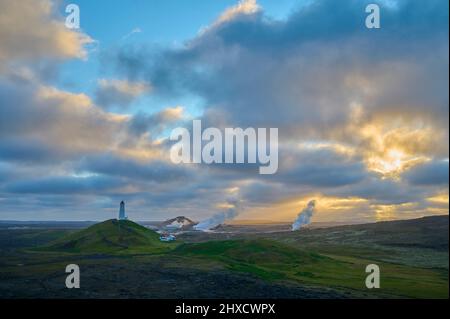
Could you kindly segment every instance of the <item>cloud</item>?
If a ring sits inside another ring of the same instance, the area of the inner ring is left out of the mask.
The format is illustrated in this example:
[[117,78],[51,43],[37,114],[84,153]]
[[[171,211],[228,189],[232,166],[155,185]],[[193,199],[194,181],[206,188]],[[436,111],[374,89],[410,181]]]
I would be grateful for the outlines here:
[[209,28],[203,29],[203,32],[205,32],[211,28],[217,27],[223,24],[233,20],[241,16],[246,15],[252,15],[260,12],[261,8],[258,4],[256,0],[240,0],[237,4],[226,9],[214,22]]
[[170,124],[172,124],[183,119],[183,115],[184,109],[180,106],[175,107],[169,107],[159,112],[152,114],[148,114],[141,112],[134,114],[130,121],[130,128],[131,132],[137,135],[140,135],[147,132],[150,132],[154,134],[158,134]]
[[350,156],[342,154],[330,149],[303,150],[297,151],[280,151],[282,158],[279,169],[280,173],[276,175],[275,179],[281,182],[288,184],[305,185],[313,187],[335,187],[358,183],[369,175],[360,158]]
[[0,141],[11,139],[37,142],[36,147],[40,145],[44,148],[58,149],[62,152],[72,153],[88,152],[113,147],[118,139],[126,124],[127,117],[104,112],[93,104],[89,97],[84,94],[76,94],[33,83],[18,85],[0,81]]
[[0,162],[0,183],[9,179],[13,173],[12,173],[10,165],[7,164],[9,163],[4,163]]
[[402,180],[384,179],[379,179],[376,175],[372,175],[358,183],[341,187],[341,188],[327,190],[323,193],[330,196],[344,197],[351,196],[368,200],[371,205],[397,205],[410,203],[423,202],[428,197],[440,190],[439,185],[434,185],[434,187],[421,187],[411,186],[406,182]]
[[125,108],[129,106],[134,100],[145,93],[150,92],[151,86],[141,82],[129,82],[125,80],[120,80],[114,79],[110,80],[104,79],[100,79],[98,82],[98,87],[95,93],[95,99],[97,104],[103,107],[108,108],[114,107]]
[[414,185],[448,185],[449,181],[449,161],[432,161],[419,165],[411,170],[405,173],[403,177],[410,183]]
[[[86,57],[85,34],[64,29],[47,0],[32,7],[30,0],[24,0],[32,10],[12,1],[0,4],[12,17],[0,16],[0,63],[9,70],[0,74],[0,164],[0,198],[5,217],[37,207],[53,218],[61,207],[72,216],[86,216],[89,210],[98,211],[99,218],[115,216],[118,202],[124,198],[131,212],[144,219],[162,219],[171,215],[189,214],[196,218],[209,218],[216,210],[228,188],[238,188],[246,209],[240,216],[292,219],[308,198],[318,198],[318,219],[368,220],[439,213],[448,209],[448,139],[448,2],[432,0],[424,2],[399,0],[394,7],[382,4],[382,29],[370,31],[364,27],[366,1],[313,0],[303,5],[284,20],[273,20],[253,1],[242,1],[225,11],[208,27],[181,46],[162,49],[125,45],[114,55],[115,59],[103,59],[106,67],[112,69],[113,78],[99,80],[92,96],[70,92],[42,82],[36,68],[44,61]],[[255,165],[173,165],[167,161],[169,142],[166,138],[168,129],[187,120],[191,104],[132,113],[131,104],[148,92],[157,98],[168,98],[176,103],[194,97],[203,102],[201,119],[205,127],[278,127],[280,135],[280,159],[278,173],[272,176],[258,176]],[[37,27],[11,29],[11,25],[22,25],[26,23],[18,14],[23,11]],[[111,112],[114,108],[130,112],[127,116]],[[60,66],[56,61],[50,69],[57,71]]]
[[15,161],[25,163],[42,162],[55,163],[69,156],[66,152],[51,145],[43,143],[40,139],[29,137],[31,138],[16,138],[0,139],[0,159],[13,162]]
[[228,126],[279,127],[281,140],[324,140],[348,145],[366,156],[365,163],[370,169],[384,175],[398,175],[402,171],[435,156],[448,157],[448,102],[448,26],[447,3],[440,1],[431,1],[424,4],[406,0],[398,1],[395,6],[382,6],[383,28],[374,33],[364,27],[366,2],[317,0],[303,6],[284,21],[273,21],[263,15],[240,15],[239,19],[225,19],[219,28],[213,28],[188,41],[183,48],[171,49],[146,57],[146,51],[123,51],[119,53],[117,62],[126,73],[154,83],[157,90],[175,95],[190,92],[205,100],[206,115],[215,114],[206,118],[210,125],[221,127],[225,118]]
[[[272,20],[252,1],[247,9],[237,6],[225,11],[216,21],[180,48],[171,48],[155,51],[125,49],[117,53],[117,69],[134,78],[153,84],[157,93],[169,96],[195,95],[204,100],[205,111],[202,118],[207,126],[226,127],[278,127],[280,138],[280,167],[277,174],[268,178],[257,176],[252,165],[215,165],[209,168],[209,176],[241,185],[243,197],[255,205],[259,202],[270,206],[275,202],[312,193],[335,198],[355,197],[363,201],[372,213],[385,214],[387,209],[411,212],[414,208],[401,206],[414,203],[426,206],[425,199],[446,187],[435,177],[436,184],[419,183],[419,178],[407,177],[428,161],[448,157],[448,3],[441,1],[420,2],[408,0],[398,0],[394,6],[381,3],[383,27],[375,32],[364,27],[366,1],[344,1],[316,0],[302,6],[285,20]],[[311,147],[297,150],[299,144]],[[417,212],[425,213],[424,208],[417,207]]]
[[0,8],[0,28],[0,72],[12,61],[33,61],[33,59],[55,59],[84,58],[88,55],[84,45],[94,42],[89,36],[81,32],[74,31],[65,27],[63,17],[56,15],[54,5],[50,0],[37,1],[31,0],[24,0],[22,1],[0,1]]
[[143,161],[139,162],[135,160],[118,156],[113,154],[102,154],[83,158],[76,167],[76,171],[83,173],[92,173],[110,176],[115,176],[129,179],[132,181],[140,180],[140,181],[164,183],[177,183],[187,179],[190,175],[189,170],[184,167],[161,161]]
[[[304,6],[284,21],[272,21],[261,14],[256,16],[243,16],[223,22],[221,26],[194,38],[179,49],[169,49],[147,57],[145,51],[123,51],[118,54],[119,69],[126,69],[126,73],[153,83],[158,91],[176,95],[189,92],[205,99],[205,107],[222,113],[236,126],[279,127],[281,139],[293,138],[336,139],[353,123],[353,110],[357,104],[362,110],[361,124],[381,117],[394,126],[399,121],[408,122],[408,126],[447,132],[448,98],[445,92],[448,85],[448,16],[444,13],[449,5],[441,1],[431,1],[423,4],[412,1],[399,1],[396,7],[383,7],[383,28],[374,33],[364,27],[365,2],[357,1],[342,2],[319,0]],[[439,144],[443,145],[448,134],[439,134]]]
[[132,36],[134,34],[140,33],[142,32],[141,28],[137,27],[133,29],[129,32],[129,33],[122,37],[122,40],[125,40]]
[[115,179],[108,177],[98,176],[84,177],[55,176],[57,177],[49,177],[32,180],[20,181],[11,183],[4,189],[8,192],[15,193],[53,194],[89,194],[95,191],[99,193],[116,188],[119,188],[122,184],[119,179]]

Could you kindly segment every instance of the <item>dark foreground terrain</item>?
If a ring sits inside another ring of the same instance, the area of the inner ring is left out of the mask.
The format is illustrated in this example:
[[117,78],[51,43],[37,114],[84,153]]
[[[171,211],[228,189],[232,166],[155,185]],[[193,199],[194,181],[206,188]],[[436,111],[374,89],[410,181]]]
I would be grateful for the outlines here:
[[[256,225],[244,231],[238,227],[229,226],[225,230],[211,233],[187,232],[179,236],[176,242],[162,243],[153,231],[132,222],[111,220],[88,227],[92,223],[80,225],[82,231],[72,224],[48,227],[44,224],[28,226],[14,224],[0,225],[0,298],[448,298],[448,246],[449,224],[448,215],[411,220],[304,230],[298,232],[280,231],[259,232]],[[72,263],[79,264],[81,272],[81,289],[67,289],[65,285],[65,266]],[[368,290],[365,286],[365,266],[374,263],[380,266],[381,272],[381,288]]]

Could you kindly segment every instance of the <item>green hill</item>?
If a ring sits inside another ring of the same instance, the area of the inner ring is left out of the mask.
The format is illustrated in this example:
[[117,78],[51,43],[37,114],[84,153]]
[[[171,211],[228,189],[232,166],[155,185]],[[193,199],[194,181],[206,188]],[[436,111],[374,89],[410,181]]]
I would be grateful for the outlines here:
[[42,248],[42,250],[59,251],[74,253],[154,253],[163,252],[171,249],[177,244],[173,243],[163,243],[159,241],[159,235],[155,232],[131,221],[111,219],[94,225],[78,232],[72,233],[57,240]]

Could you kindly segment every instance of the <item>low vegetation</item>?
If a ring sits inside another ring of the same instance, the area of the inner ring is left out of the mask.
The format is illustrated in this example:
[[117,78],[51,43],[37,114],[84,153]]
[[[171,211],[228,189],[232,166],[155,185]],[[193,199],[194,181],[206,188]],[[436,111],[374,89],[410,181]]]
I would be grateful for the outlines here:
[[[448,217],[442,216],[415,220],[340,227],[293,232],[236,235],[233,239],[225,239],[223,234],[213,233],[196,242],[194,232],[171,243],[161,242],[157,233],[131,221],[108,220],[79,231],[59,229],[12,230],[0,229],[0,252],[2,256],[0,263],[0,297],[14,298],[18,297],[111,298],[125,297],[172,298],[210,298],[281,297],[295,298],[448,298]],[[82,289],[77,292],[64,289],[65,267],[69,263],[78,263],[82,270]],[[381,288],[369,290],[365,286],[365,267],[373,262],[381,268]],[[236,288],[239,282],[245,283],[247,288]]]

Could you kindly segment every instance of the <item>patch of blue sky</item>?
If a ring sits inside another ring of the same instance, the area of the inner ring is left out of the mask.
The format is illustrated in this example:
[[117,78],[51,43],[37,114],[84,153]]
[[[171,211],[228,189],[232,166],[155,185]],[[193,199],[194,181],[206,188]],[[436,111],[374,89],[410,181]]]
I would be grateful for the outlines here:
[[[80,7],[80,29],[97,42],[88,47],[89,54],[87,60],[74,60],[66,62],[62,68],[55,86],[76,93],[84,93],[94,98],[96,88],[100,78],[112,79],[119,78],[113,67],[109,68],[102,67],[106,51],[125,45],[138,45],[177,46],[196,36],[201,29],[210,24],[226,9],[238,3],[236,0],[197,0],[193,1],[175,0],[135,0],[131,1],[121,0],[63,0],[58,8],[60,13],[64,18],[66,5],[72,2]],[[169,98],[165,97],[158,97],[150,93],[134,102],[128,109],[116,110],[120,113],[131,113],[139,111],[150,113],[156,112],[168,106],[182,105],[192,117],[200,116],[203,112],[204,106],[200,98],[191,96]],[[259,0],[258,4],[264,9],[266,15],[278,20],[285,18],[295,9],[309,0]]]

